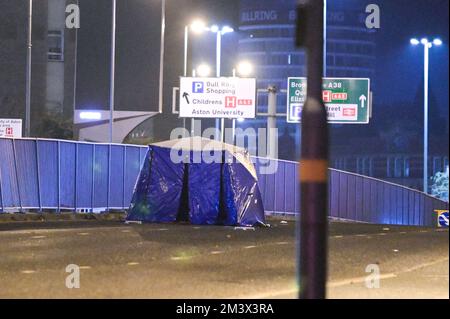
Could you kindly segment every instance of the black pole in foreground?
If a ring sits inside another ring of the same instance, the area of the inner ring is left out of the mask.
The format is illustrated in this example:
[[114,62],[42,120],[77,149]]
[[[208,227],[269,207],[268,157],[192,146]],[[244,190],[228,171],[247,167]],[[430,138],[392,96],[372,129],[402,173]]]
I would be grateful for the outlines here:
[[322,100],[323,52],[323,16],[324,0],[300,0],[298,13],[297,45],[305,47],[307,51],[307,68],[308,72],[307,99],[302,112],[302,135],[300,168],[301,198],[300,223],[300,252],[299,269],[300,291],[299,297],[303,299],[324,299],[326,295],[327,261],[328,204],[328,138],[327,113]]

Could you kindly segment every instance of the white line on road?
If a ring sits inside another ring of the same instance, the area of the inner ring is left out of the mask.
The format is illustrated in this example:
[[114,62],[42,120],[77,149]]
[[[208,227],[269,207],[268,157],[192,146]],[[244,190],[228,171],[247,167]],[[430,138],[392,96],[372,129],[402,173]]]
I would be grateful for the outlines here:
[[4,231],[0,231],[0,236],[5,235],[3,236],[10,235],[15,235],[32,234],[30,233],[37,234],[59,233],[72,232],[95,231],[95,232],[102,231],[107,231],[111,230],[113,231],[117,231],[124,228],[119,226],[117,227],[86,227],[82,228],[78,227],[76,228],[42,229],[36,229],[31,231],[29,230],[16,230]]
[[255,248],[258,246],[251,245],[249,246],[245,246],[244,249],[250,249]]
[[88,233],[78,233],[78,235],[82,236],[86,236],[90,234]]
[[[443,262],[449,261],[449,257],[445,257],[431,262],[425,263],[401,270],[396,272],[380,275],[379,279],[388,279],[395,278],[402,274],[412,272],[423,268],[430,267]],[[298,295],[298,288],[289,289],[283,290],[263,293],[257,295],[249,296],[232,297],[226,299],[259,299],[276,298],[281,296],[292,295]],[[332,281],[327,284],[327,288],[333,288],[361,283],[365,282],[367,279],[367,277],[356,277],[354,278],[344,279],[342,280]]]
[[40,235],[41,236],[32,236],[31,239],[42,239],[47,237],[48,236],[44,236]]
[[36,272],[37,271],[31,270],[24,270],[20,272],[23,274],[32,274]]
[[128,262],[127,265],[130,266],[135,266],[140,264],[137,262]]
[[85,270],[93,268],[90,266],[81,266],[78,268],[83,270],[84,269]]
[[337,236],[334,236],[331,238],[340,239],[345,237],[341,235],[335,235]]

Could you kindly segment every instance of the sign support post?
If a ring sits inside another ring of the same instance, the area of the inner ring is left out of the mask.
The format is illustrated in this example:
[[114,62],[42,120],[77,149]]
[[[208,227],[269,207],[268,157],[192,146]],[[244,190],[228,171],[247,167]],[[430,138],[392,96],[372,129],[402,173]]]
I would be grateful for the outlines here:
[[297,37],[298,45],[307,47],[307,64],[308,76],[307,99],[302,112],[302,135],[300,168],[301,210],[299,228],[300,245],[299,274],[300,292],[299,297],[303,299],[323,299],[326,295],[327,261],[328,211],[328,137],[327,112],[322,100],[323,50],[323,16],[324,0],[310,0],[299,6]]

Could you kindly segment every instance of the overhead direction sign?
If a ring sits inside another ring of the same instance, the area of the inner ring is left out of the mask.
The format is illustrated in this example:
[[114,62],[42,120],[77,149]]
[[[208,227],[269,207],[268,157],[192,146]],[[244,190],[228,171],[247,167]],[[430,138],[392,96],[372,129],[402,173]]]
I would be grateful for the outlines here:
[[182,77],[180,80],[180,117],[197,118],[255,118],[256,112],[256,80],[253,78],[239,78],[235,77],[229,78],[202,78]]
[[[323,78],[323,88],[322,97],[328,113],[328,122],[334,124],[368,124],[370,115],[369,105],[370,93],[370,79],[366,78]],[[301,112],[307,97],[307,78],[288,78],[287,103],[287,122],[292,123],[301,123]]]
[[23,137],[22,136],[22,119],[0,119],[0,137],[19,138]]

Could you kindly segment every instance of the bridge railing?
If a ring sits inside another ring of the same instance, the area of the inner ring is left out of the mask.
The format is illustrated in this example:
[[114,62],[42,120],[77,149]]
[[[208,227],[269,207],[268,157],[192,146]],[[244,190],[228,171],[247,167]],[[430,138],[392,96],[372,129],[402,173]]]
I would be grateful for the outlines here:
[[[112,209],[125,209],[129,207],[135,183],[148,148],[144,146],[117,144],[103,144],[44,139],[16,139],[0,138],[0,212],[12,212],[32,210],[74,211],[85,210],[97,212]],[[330,217],[372,223],[434,226],[436,221],[434,209],[448,209],[448,204],[435,198],[412,189],[368,177],[342,171],[330,169],[329,203]],[[279,160],[269,160],[277,162],[277,171],[272,174],[259,174],[259,183],[267,214],[276,215],[294,215],[300,212],[300,205],[298,178],[298,163]],[[258,173],[261,165],[267,166],[267,158],[262,161],[255,161]]]
[[[448,203],[419,191],[396,184],[365,176],[329,168],[329,216],[339,219],[381,224],[413,225],[422,226],[435,226],[437,222],[434,210],[450,208]],[[300,213],[299,175],[298,163],[289,161],[277,160],[278,169],[273,175],[259,175],[259,183],[265,207],[267,213],[277,215],[294,215]]]

